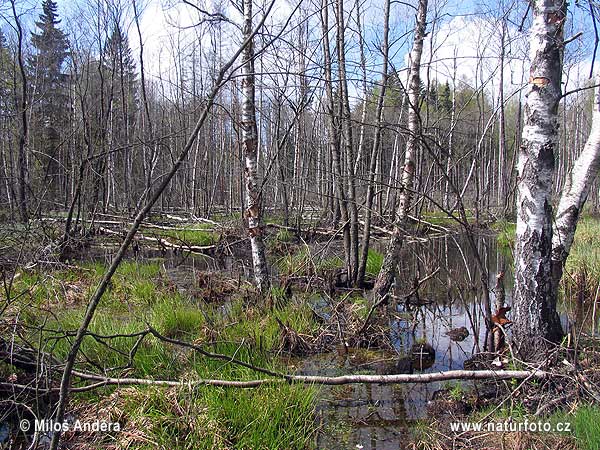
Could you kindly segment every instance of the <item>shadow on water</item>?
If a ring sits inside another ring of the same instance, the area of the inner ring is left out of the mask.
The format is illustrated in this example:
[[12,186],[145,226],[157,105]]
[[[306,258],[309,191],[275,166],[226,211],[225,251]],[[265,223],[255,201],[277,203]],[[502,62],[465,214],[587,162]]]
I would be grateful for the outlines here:
[[[399,362],[414,355],[415,347],[430,344],[436,356],[426,363],[413,367],[415,373],[436,372],[464,368],[464,363],[475,353],[484,350],[486,332],[481,277],[476,265],[473,253],[464,236],[449,235],[409,245],[404,248],[399,261],[399,275],[395,291],[397,297],[403,298],[403,294],[411,291],[415,279],[422,279],[439,268],[438,274],[421,287],[417,295],[395,305],[389,314],[390,334],[396,354],[360,350],[312,356],[299,363],[300,372],[313,375],[337,375],[351,373],[393,373]],[[435,383],[390,386],[374,385],[352,385],[343,387],[323,388],[323,400],[317,407],[323,430],[318,437],[318,448],[337,449],[357,448],[379,450],[401,448],[413,421],[427,416],[427,405],[437,391],[459,384],[465,387],[473,386],[471,382]],[[512,305],[511,252],[499,249],[494,235],[482,235],[477,238],[478,251],[488,271],[491,302],[495,304],[496,276],[504,271],[505,305]],[[567,323],[566,315],[562,315],[563,325]]]

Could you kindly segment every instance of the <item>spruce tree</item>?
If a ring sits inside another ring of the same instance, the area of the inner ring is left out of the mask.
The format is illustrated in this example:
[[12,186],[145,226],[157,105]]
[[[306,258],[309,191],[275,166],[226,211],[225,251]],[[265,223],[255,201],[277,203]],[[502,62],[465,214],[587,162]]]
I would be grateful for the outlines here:
[[117,105],[125,111],[131,120],[134,113],[137,105],[137,94],[136,71],[135,65],[128,39],[127,34],[123,32],[120,26],[116,25],[106,43],[105,50],[105,62],[108,79],[112,80],[113,98]]
[[66,35],[59,27],[60,21],[57,10],[57,4],[52,0],[44,0],[42,4],[43,11],[36,23],[37,31],[32,33],[31,41],[34,48],[34,53],[29,61],[30,77],[33,113],[32,134],[35,142],[37,137],[41,145],[40,151],[45,157],[39,170],[45,200],[49,202],[50,208],[55,208],[59,195],[60,177],[64,172],[62,162],[64,158],[60,150],[61,135],[68,122],[70,109],[69,94],[69,79],[65,72],[64,68],[68,55],[68,40]]
[[45,0],[42,4],[43,11],[36,23],[39,32],[33,32],[31,41],[35,51],[30,61],[30,65],[32,72],[32,83],[34,87],[34,101],[43,118],[55,124],[62,122],[65,118],[68,105],[67,77],[63,73],[64,64],[68,56],[68,40],[66,34],[58,27],[61,21],[58,17],[57,4],[52,0]]

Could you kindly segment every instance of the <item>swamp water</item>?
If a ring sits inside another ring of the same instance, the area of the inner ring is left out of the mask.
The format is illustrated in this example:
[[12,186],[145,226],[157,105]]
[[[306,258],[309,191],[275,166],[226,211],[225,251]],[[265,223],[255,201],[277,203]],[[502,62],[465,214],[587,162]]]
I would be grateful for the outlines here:
[[[435,358],[414,373],[436,372],[463,368],[464,362],[483,349],[486,336],[483,299],[479,272],[474,255],[465,237],[460,235],[447,235],[411,243],[404,246],[399,263],[399,275],[394,294],[401,299],[413,289],[415,279],[422,279],[437,270],[437,274],[423,284],[415,295],[406,301],[399,301],[389,313],[389,336],[395,351],[348,349],[300,358],[287,358],[290,370],[300,374],[334,376],[346,374],[372,374],[393,373],[398,360],[411,354],[414,344],[428,343],[435,351]],[[419,384],[385,385],[349,385],[321,388],[317,410],[317,419],[321,424],[316,448],[329,450],[342,449],[386,450],[403,448],[415,420],[426,417],[428,404],[439,390],[457,388],[468,390],[473,383],[456,381]],[[251,264],[244,258],[228,257],[217,259],[200,255],[185,256],[180,253],[144,251],[140,257],[146,261],[156,260],[162,263],[171,281],[182,291],[192,288],[196,273],[202,271],[218,272],[233,279],[245,279],[250,276]],[[496,278],[500,272],[504,272],[505,304],[510,307],[512,290],[511,256],[498,248],[495,234],[477,236],[478,252],[489,273],[490,299],[494,310]],[[340,247],[321,248],[315,243],[314,253],[343,257]],[[446,333],[462,327],[466,328],[468,335],[459,341],[451,339]],[[107,249],[92,256],[97,260],[109,259],[113,252]],[[374,242],[374,248],[383,253],[385,249],[385,242]],[[562,314],[563,327],[567,325],[567,316]]]
[[[435,358],[415,373],[437,372],[464,368],[464,364],[473,354],[483,350],[486,336],[484,307],[480,276],[473,253],[464,235],[448,235],[404,246],[399,263],[400,270],[395,294],[400,297],[411,291],[415,278],[422,279],[439,268],[439,273],[421,286],[418,296],[411,297],[408,302],[400,301],[389,314],[390,336],[396,353],[361,350],[315,355],[298,362],[299,371],[304,374],[332,376],[353,373],[393,373],[397,361],[410,355],[414,344],[428,343],[435,351]],[[419,384],[385,385],[352,385],[322,388],[321,400],[317,407],[318,417],[322,424],[317,449],[353,449],[376,450],[401,449],[415,420],[426,417],[428,404],[441,389],[469,390],[473,383],[468,381],[456,381]],[[512,289],[511,256],[498,249],[495,235],[482,235],[477,237],[478,252],[489,272],[490,299],[494,310],[496,280],[499,273],[504,272],[505,305],[512,305]],[[446,333],[462,327],[466,328],[468,335],[459,341],[451,339]],[[566,330],[567,316],[562,314],[561,319]],[[384,246],[377,250],[386,251]]]

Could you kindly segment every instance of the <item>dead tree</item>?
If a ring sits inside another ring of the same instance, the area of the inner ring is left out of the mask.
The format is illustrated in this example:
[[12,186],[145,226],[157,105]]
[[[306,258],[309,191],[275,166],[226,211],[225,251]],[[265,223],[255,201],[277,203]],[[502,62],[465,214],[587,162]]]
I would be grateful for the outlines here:
[[423,48],[423,42],[425,35],[428,0],[419,0],[413,46],[410,57],[410,71],[408,89],[408,133],[401,183],[401,192],[393,234],[388,245],[382,266],[375,285],[376,296],[383,297],[390,291],[395,278],[397,261],[400,250],[403,244],[412,195],[415,166],[415,158],[418,151],[421,128],[419,113],[419,103],[421,83],[420,78],[421,57]]
[[[380,151],[383,128],[383,108],[385,99],[388,77],[389,30],[390,0],[386,0],[384,8],[384,23],[382,47],[381,48],[383,59],[381,74],[381,85],[377,99],[376,114],[376,128],[369,163],[368,184],[365,205],[365,219],[362,240],[362,250],[360,263],[358,271],[358,285],[362,285],[365,275],[368,256],[373,201],[375,188],[375,175],[378,157]],[[364,107],[366,111],[366,100]]]

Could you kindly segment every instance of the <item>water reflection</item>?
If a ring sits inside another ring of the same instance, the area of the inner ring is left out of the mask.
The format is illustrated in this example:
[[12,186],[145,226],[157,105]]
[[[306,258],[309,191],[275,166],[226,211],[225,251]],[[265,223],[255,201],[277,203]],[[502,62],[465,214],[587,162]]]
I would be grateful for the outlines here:
[[[347,355],[320,355],[304,361],[303,372],[313,374],[336,374],[369,370],[375,374],[383,361],[388,360],[387,367],[393,367],[393,359],[414,353],[415,345],[429,344],[436,350],[433,363],[422,368],[424,373],[463,368],[464,362],[476,352],[483,350],[486,337],[481,277],[473,251],[464,236],[450,235],[405,246],[398,262],[399,274],[394,294],[398,300],[389,312],[390,334],[397,356],[373,353],[357,357],[358,352]],[[318,447],[330,449],[355,448],[378,449],[399,448],[411,421],[427,415],[427,402],[444,386],[441,382],[415,385],[383,386],[351,386],[344,389],[326,388],[325,400],[318,406],[325,430],[319,437]],[[512,288],[510,268],[511,256],[498,251],[495,235],[483,235],[476,238],[477,250],[487,270],[488,286],[495,287],[497,274],[504,271],[505,303],[512,304]],[[439,269],[438,273],[419,289],[419,293],[405,300],[404,295],[414,287],[415,280],[421,279]],[[459,341],[453,340],[447,333],[464,326],[469,334]],[[336,433],[330,424],[348,423],[351,431]],[[491,290],[490,299],[493,305],[496,301],[495,292]],[[371,357],[373,364],[366,364],[361,360]]]

